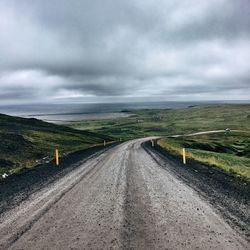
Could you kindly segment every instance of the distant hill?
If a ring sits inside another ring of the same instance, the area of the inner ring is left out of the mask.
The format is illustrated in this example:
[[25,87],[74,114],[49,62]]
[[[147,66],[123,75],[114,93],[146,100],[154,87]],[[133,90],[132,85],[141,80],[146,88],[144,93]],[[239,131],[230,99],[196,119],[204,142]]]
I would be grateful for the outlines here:
[[79,150],[91,147],[95,145],[103,143],[103,140],[110,141],[111,137],[93,133],[87,131],[74,129],[64,126],[56,125],[32,118],[30,119],[16,117],[0,114],[0,174],[18,171],[23,168],[28,168],[40,163],[48,161],[54,158],[55,148],[58,144],[60,155],[64,155]]

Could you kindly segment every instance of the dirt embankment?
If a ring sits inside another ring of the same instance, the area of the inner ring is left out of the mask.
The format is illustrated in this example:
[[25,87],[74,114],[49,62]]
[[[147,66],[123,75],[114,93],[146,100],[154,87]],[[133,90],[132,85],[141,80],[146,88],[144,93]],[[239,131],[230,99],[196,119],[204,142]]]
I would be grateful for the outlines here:
[[60,178],[69,172],[76,168],[88,159],[93,156],[98,155],[111,148],[119,143],[115,143],[111,145],[107,145],[105,148],[102,146],[98,146],[83,150],[72,153],[65,157],[61,158],[59,167],[56,167],[54,161],[50,162],[47,164],[40,164],[33,168],[24,170],[20,173],[12,175],[5,179],[0,180],[0,214],[9,209],[16,206],[21,202],[29,197],[33,193],[45,186]]
[[[250,183],[246,181],[224,172],[218,169],[203,165],[193,160],[188,160],[186,165],[182,164],[181,156],[177,156],[169,152],[157,145],[153,148],[150,142],[146,142],[143,146],[151,155],[158,164],[164,168],[167,168],[176,176],[194,189],[207,200],[219,211],[227,222],[235,229],[245,236],[249,241],[250,237]],[[166,166],[166,162],[171,163]]]

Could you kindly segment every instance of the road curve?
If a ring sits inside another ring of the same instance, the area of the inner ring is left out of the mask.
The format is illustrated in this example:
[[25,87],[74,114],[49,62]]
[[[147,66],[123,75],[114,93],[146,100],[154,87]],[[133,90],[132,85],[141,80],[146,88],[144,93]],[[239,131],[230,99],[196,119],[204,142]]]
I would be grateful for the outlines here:
[[0,217],[0,249],[119,249],[223,249],[227,250],[234,249],[249,249],[244,239],[231,229],[215,210],[193,190],[178,179],[165,169],[161,168],[145,150],[141,147],[141,143],[147,139],[140,139],[123,143],[94,158],[90,159],[78,168],[44,189],[34,194],[18,207],[8,212]]

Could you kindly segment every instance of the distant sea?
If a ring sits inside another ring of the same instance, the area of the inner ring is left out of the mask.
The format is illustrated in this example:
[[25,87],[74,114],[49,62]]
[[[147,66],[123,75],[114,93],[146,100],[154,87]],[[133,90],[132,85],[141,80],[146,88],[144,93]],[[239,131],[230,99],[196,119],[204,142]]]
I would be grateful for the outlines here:
[[28,118],[35,118],[49,122],[60,123],[83,120],[104,119],[111,118],[124,117],[129,115],[125,112],[121,112],[121,111],[137,109],[173,109],[184,108],[192,106],[202,105],[206,105],[226,103],[236,103],[234,102],[143,102],[137,103],[84,103],[62,104],[43,104],[21,105],[0,105],[0,113]]

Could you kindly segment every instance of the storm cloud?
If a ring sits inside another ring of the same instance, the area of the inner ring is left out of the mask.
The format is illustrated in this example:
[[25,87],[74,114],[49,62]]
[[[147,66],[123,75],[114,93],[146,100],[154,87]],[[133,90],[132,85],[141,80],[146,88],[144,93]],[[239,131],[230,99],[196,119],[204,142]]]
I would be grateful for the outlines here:
[[0,103],[75,101],[110,101],[145,100],[249,100],[250,92],[250,66],[249,62],[250,54],[250,0],[212,0],[208,1],[196,0],[129,0],[125,1],[113,0],[98,1],[94,0],[77,0],[73,1],[63,0],[0,0]]

